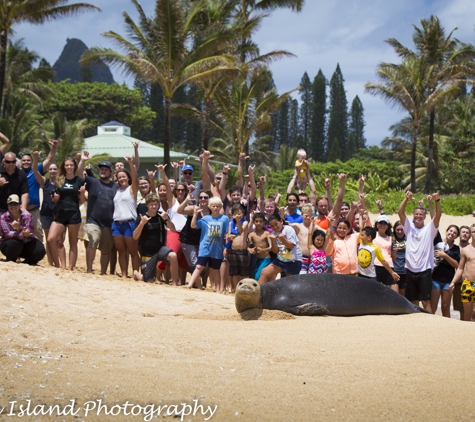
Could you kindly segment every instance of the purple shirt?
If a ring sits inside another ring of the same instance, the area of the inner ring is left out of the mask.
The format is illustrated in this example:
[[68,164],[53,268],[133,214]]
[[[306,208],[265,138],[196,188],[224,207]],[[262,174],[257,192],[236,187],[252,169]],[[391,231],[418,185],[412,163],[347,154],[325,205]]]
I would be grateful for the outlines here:
[[[39,240],[34,234],[34,226],[32,217],[30,213],[24,210],[20,209],[20,225],[19,230],[14,229],[11,224],[15,221],[8,211],[3,214],[0,218],[0,223],[1,237],[0,242],[9,239],[16,239],[21,240],[25,243],[32,239]],[[24,229],[28,229],[30,232],[30,236],[23,238],[22,234],[21,234]]]

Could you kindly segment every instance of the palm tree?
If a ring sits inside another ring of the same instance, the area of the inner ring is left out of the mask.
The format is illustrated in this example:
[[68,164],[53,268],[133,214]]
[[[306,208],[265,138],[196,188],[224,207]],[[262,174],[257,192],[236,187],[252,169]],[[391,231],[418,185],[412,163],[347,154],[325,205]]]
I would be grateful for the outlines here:
[[263,67],[255,67],[248,78],[241,76],[227,86],[222,86],[215,95],[216,105],[216,121],[211,122],[218,134],[213,144],[220,141],[226,147],[225,151],[236,163],[240,152],[245,152],[252,138],[264,129],[271,127],[271,113],[277,109],[290,95],[292,91],[279,95],[274,87],[269,87],[270,71]]
[[387,63],[379,63],[377,70],[377,75],[380,83],[366,83],[365,90],[371,94],[380,96],[392,106],[395,106],[407,111],[411,117],[412,123],[410,180],[411,182],[411,191],[416,192],[416,175],[415,171],[418,134],[421,117],[427,108],[427,104],[429,101],[427,90],[428,82],[432,76],[432,72],[425,62],[424,58],[414,57],[410,56],[399,65]]
[[28,50],[24,45],[22,39],[13,42],[9,41],[6,57],[6,65],[4,91],[2,110],[2,117],[6,117],[7,107],[9,96],[14,92],[23,95],[33,99],[39,104],[41,104],[41,100],[53,92],[43,81],[52,78],[53,72],[51,68],[42,66],[35,68],[33,66],[35,62],[39,60],[39,56],[33,51]]
[[227,69],[234,68],[231,59],[227,56],[215,53],[219,44],[227,37],[211,32],[206,39],[200,39],[200,44],[194,44],[192,36],[199,12],[205,7],[205,0],[199,0],[192,3],[189,7],[184,7],[181,0],[157,0],[154,18],[148,18],[137,0],[131,0],[138,12],[140,19],[139,23],[134,22],[130,16],[124,11],[123,15],[129,39],[111,31],[101,34],[115,41],[124,52],[123,54],[111,49],[95,47],[86,52],[81,62],[86,63],[99,59],[113,66],[118,67],[126,74],[134,76],[147,83],[157,84],[162,88],[165,101],[164,154],[164,164],[170,164],[170,129],[171,101],[174,93],[182,86],[213,73]]
[[425,19],[420,20],[421,28],[414,26],[413,42],[415,47],[415,51],[410,50],[394,39],[387,40],[401,57],[424,57],[427,66],[431,68],[431,77],[428,81],[428,90],[429,100],[427,104],[427,110],[430,116],[428,151],[428,167],[425,188],[425,192],[429,193],[431,189],[431,183],[434,176],[434,148],[435,114],[437,108],[441,106],[443,101],[454,96],[460,92],[460,86],[471,81],[467,78],[475,75],[475,67],[473,59],[475,58],[475,47],[470,44],[464,44],[451,36],[457,28],[454,28],[447,36],[438,18],[432,15],[429,20]]
[[9,35],[11,35],[14,25],[20,23],[27,22],[33,24],[42,24],[46,22],[58,19],[65,16],[70,16],[86,10],[101,10],[95,6],[87,3],[66,4],[70,0],[2,0],[0,3],[0,104],[2,104],[6,70],[6,55]]

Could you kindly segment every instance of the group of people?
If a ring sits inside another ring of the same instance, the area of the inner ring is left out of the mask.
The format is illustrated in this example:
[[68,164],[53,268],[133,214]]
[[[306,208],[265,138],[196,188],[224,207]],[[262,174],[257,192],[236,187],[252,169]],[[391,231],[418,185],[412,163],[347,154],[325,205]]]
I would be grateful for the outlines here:
[[[24,154],[18,164],[15,154],[6,151],[8,140],[0,134],[1,145],[0,190],[0,249],[8,261],[22,261],[31,265],[37,264],[46,255],[51,266],[75,269],[78,253],[78,240],[84,232],[87,272],[92,272],[97,250],[100,250],[100,274],[115,273],[118,260],[121,276],[151,282],[164,280],[174,285],[202,288],[209,282],[216,292],[233,291],[241,279],[251,277],[262,283],[297,274],[319,274],[327,272],[357,276],[378,281],[435,314],[440,298],[442,314],[449,317],[452,294],[463,319],[470,321],[475,297],[475,246],[475,228],[448,226],[443,240],[438,230],[441,214],[439,193],[428,196],[431,221],[425,226],[426,211],[422,204],[417,205],[411,218],[405,214],[407,203],[414,199],[411,191],[407,193],[398,210],[399,220],[392,225],[379,200],[380,214],[372,225],[365,203],[364,178],[360,177],[358,202],[343,202],[347,175],[338,173],[339,187],[334,203],[330,195],[331,179],[325,179],[325,195],[317,196],[304,150],[300,150],[293,178],[289,182],[284,206],[279,207],[281,194],[265,195],[265,177],[255,178],[253,166],[249,166],[244,176],[246,156],[240,153],[236,184],[228,188],[229,165],[215,173],[209,163],[212,154],[204,149],[201,155],[201,180],[194,181],[194,167],[184,162],[172,164],[174,178],[167,178],[165,165],[158,165],[145,176],[138,177],[139,159],[138,143],[133,144],[134,154],[125,158],[128,168],[122,163],[100,162],[96,175],[87,164],[88,152],[64,159],[59,166],[53,162],[59,141],[51,141],[52,148],[45,160],[39,165],[40,153]],[[66,231],[69,237],[69,261],[67,265],[64,243]],[[39,190],[43,188],[43,201],[40,205]],[[460,246],[453,243],[460,235]],[[304,193],[308,184],[310,195]],[[129,262],[133,272],[129,274]],[[296,183],[299,191],[294,193]]]

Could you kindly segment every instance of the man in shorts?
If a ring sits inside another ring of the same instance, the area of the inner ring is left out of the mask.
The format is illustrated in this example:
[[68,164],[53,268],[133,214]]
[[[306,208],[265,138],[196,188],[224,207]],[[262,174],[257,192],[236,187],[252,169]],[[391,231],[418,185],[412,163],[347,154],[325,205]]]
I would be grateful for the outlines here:
[[463,306],[463,321],[472,321],[473,304],[475,301],[475,248],[473,245],[475,241],[475,223],[470,228],[472,243],[461,249],[461,259],[457,270],[449,286],[450,291],[453,293],[456,288],[456,283],[462,276],[464,273],[464,279],[461,285],[460,290],[461,299]]
[[112,174],[112,164],[108,161],[103,161],[98,165],[99,171],[99,178],[89,176],[85,176],[86,186],[88,193],[88,200],[86,226],[86,230],[89,242],[86,252],[87,273],[92,273],[97,248],[101,251],[101,275],[106,274],[108,265],[110,260],[110,254],[114,243],[111,230],[111,225],[113,220],[114,204],[113,199],[119,187],[118,184],[111,180]]
[[426,211],[422,206],[415,206],[412,222],[405,214],[406,205],[409,201],[414,199],[412,192],[407,191],[406,196],[399,206],[398,213],[399,218],[404,228],[404,232],[406,236],[406,263],[407,273],[406,278],[407,282],[406,291],[406,298],[417,306],[420,300],[424,308],[431,313],[431,307],[430,303],[432,286],[432,270],[434,266],[434,239],[437,233],[441,216],[440,196],[438,192],[431,195],[431,199],[436,202],[436,212],[429,224],[425,225]]

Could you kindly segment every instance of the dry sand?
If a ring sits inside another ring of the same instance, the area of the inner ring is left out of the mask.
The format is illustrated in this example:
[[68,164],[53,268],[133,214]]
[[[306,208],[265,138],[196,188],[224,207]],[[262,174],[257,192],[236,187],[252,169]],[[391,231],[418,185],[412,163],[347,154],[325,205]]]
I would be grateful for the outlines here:
[[[36,404],[65,406],[74,399],[76,416],[23,416],[27,420],[144,420],[144,413],[136,417],[128,416],[113,406],[117,404],[162,405],[201,404],[218,408],[210,420],[221,421],[397,420],[475,420],[475,407],[472,402],[473,371],[469,357],[475,348],[475,324],[424,314],[394,316],[330,317],[297,317],[277,311],[251,311],[240,317],[234,306],[234,296],[119,279],[115,276],[86,275],[82,244],[81,255],[76,272],[54,269],[43,263],[38,267],[1,262],[0,328],[1,332],[0,373],[0,421],[15,420],[19,416],[8,416],[12,407],[16,413],[31,400],[30,412]],[[472,224],[472,217],[445,217],[440,226],[444,231],[449,223]],[[96,407],[85,417],[85,402],[100,403],[108,405],[98,416]],[[184,416],[185,421],[205,420],[200,411],[195,415]],[[118,416],[104,416],[105,410],[119,412]]]

